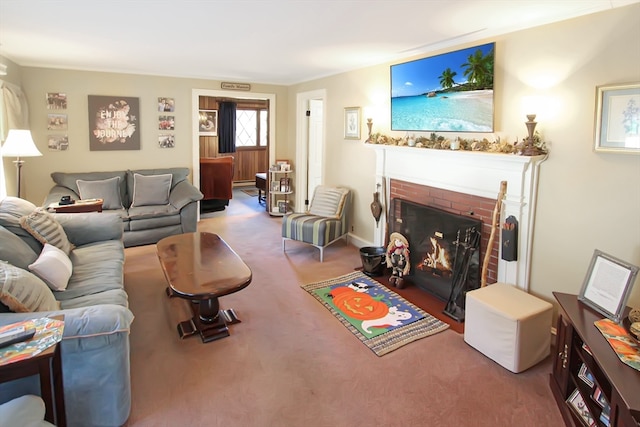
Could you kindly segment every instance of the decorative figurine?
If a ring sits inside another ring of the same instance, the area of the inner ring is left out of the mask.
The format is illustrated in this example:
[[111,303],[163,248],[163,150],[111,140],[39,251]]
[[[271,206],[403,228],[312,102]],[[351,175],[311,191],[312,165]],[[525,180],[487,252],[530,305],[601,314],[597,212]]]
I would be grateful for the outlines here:
[[394,232],[390,236],[386,254],[386,259],[387,267],[392,268],[392,274],[389,280],[392,285],[400,289],[404,288],[404,277],[409,273],[410,269],[409,247],[407,239],[401,233]]

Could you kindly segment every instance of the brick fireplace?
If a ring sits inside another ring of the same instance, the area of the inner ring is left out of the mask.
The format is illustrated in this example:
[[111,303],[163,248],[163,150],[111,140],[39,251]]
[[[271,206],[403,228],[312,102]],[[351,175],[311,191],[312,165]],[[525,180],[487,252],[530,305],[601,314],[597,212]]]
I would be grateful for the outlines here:
[[385,244],[385,223],[387,219],[386,211],[392,199],[398,197],[421,204],[435,207],[452,213],[480,218],[483,223],[481,246],[481,255],[483,260],[491,229],[492,214],[500,188],[500,181],[507,181],[507,190],[500,219],[501,225],[508,216],[514,216],[518,221],[518,260],[506,261],[501,258],[499,229],[496,235],[489,266],[487,283],[501,282],[510,283],[528,291],[539,169],[546,156],[522,156],[481,152],[438,150],[370,144],[376,152],[376,191],[382,191],[384,208],[380,224],[375,230],[374,245],[381,246]]

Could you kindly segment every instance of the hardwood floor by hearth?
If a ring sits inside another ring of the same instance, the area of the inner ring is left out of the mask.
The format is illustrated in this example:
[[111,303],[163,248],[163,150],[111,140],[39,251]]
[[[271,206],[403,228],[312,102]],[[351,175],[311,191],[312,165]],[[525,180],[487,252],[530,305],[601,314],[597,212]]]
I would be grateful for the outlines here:
[[282,253],[281,218],[270,217],[255,197],[244,195],[248,201],[236,194],[225,211],[211,213],[199,223],[198,230],[219,234],[252,270],[253,280],[244,290],[220,298],[221,308],[233,307],[242,322],[231,326],[231,336],[205,344],[196,338],[179,339],[175,324],[191,316],[187,300],[167,298],[165,280],[153,245],[125,249],[125,285],[135,318],[131,332],[132,411],[127,427],[176,425],[242,427],[344,427],[357,425],[388,426],[562,426],[562,420],[549,387],[550,359],[520,374],[511,373],[467,345],[460,334],[451,329],[411,343],[381,357],[376,356],[299,285],[344,275],[361,267],[358,248],[339,242],[326,248],[324,262],[320,264],[318,249],[301,243],[289,242],[286,253]]

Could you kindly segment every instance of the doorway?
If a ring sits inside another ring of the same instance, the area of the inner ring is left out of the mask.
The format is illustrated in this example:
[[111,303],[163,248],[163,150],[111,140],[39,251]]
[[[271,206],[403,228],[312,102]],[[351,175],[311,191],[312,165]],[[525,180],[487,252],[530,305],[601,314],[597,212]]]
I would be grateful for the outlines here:
[[316,187],[324,182],[325,134],[325,119],[324,110],[326,95],[326,90],[317,90],[297,94],[296,147],[296,188],[302,190],[296,192],[296,206],[306,209]]
[[240,94],[234,91],[213,90],[201,89],[192,89],[192,154],[193,184],[200,189],[200,149],[199,126],[198,120],[199,114],[199,102],[200,96],[207,97],[232,98],[241,99],[260,99],[269,101],[269,112],[268,116],[269,124],[269,143],[268,150],[269,164],[275,163],[275,157],[277,140],[276,135],[276,94],[249,92],[244,92]]

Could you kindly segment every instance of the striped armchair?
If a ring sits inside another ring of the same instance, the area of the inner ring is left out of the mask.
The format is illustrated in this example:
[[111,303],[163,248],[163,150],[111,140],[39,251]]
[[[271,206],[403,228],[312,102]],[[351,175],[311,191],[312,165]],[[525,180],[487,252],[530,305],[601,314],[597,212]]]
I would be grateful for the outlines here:
[[348,214],[350,202],[350,189],[339,187],[318,186],[315,190],[308,212],[302,213],[292,213],[284,216],[282,225],[283,253],[285,249],[285,241],[290,240],[300,241],[317,247],[320,251],[320,262],[323,262],[323,251],[325,247],[342,238],[347,240],[348,226]]

